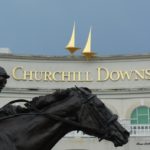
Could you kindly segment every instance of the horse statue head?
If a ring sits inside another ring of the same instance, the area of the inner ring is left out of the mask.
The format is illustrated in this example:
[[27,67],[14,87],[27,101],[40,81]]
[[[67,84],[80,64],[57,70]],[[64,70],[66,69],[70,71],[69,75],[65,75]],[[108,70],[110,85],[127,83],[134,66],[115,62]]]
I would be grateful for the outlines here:
[[[42,150],[48,150],[52,148],[63,136],[72,131],[81,131],[86,134],[97,137],[100,141],[104,139],[113,142],[115,146],[122,146],[128,142],[129,134],[127,130],[123,128],[117,120],[117,115],[112,114],[112,113],[96,95],[92,94],[88,88],[80,88],[77,87],[73,88],[69,88],[65,90],[59,90],[51,94],[45,96],[35,97],[30,101],[22,100],[26,102],[25,107],[17,106],[12,105],[15,101],[9,103],[0,109],[0,145],[5,150],[13,149],[11,150]],[[22,101],[21,99],[16,101]]]

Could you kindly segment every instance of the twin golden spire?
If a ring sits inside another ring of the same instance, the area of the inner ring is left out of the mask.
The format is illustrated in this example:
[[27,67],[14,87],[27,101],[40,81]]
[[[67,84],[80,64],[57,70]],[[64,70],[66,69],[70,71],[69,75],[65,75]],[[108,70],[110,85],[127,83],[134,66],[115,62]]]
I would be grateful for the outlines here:
[[66,49],[70,51],[71,55],[72,54],[76,51],[80,49],[80,48],[75,47],[75,22],[74,24],[72,34],[72,35],[69,42],[66,47]]
[[[91,47],[91,27],[90,29],[87,41],[85,46],[82,52],[82,53],[86,58],[88,60],[92,57],[96,55],[94,54],[96,53],[92,52]],[[69,42],[66,47],[67,50],[72,54],[76,51],[80,49],[80,48],[75,47],[75,25],[74,23],[72,34]]]

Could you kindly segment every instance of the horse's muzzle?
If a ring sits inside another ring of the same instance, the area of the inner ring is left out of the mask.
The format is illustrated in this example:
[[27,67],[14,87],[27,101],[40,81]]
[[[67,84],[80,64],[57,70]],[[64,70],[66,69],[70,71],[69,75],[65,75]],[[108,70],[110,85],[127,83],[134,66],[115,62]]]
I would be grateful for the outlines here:
[[120,138],[115,139],[114,145],[115,147],[122,146],[128,143],[128,140],[130,135],[128,131],[126,130],[122,133],[122,136],[118,137]]

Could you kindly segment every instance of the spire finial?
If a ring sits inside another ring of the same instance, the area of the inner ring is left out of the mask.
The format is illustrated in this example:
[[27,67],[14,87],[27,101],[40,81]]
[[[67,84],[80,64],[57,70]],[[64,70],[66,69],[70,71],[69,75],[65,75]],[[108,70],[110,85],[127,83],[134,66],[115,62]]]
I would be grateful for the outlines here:
[[92,52],[91,47],[91,40],[92,32],[92,28],[91,26],[89,33],[87,41],[85,47],[82,52],[82,53],[86,58],[87,60],[92,59],[90,58],[95,56],[95,54],[96,53]]
[[75,21],[74,23],[72,33],[69,43],[67,44],[66,49],[72,54],[76,51],[80,49],[80,48],[75,47],[75,29],[76,31]]

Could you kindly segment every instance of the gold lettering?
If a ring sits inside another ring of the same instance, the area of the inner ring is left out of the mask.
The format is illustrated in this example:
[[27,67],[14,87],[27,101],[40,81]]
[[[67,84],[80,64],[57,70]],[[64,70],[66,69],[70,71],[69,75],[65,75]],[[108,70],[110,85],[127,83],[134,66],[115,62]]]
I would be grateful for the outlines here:
[[50,72],[46,72],[48,71],[42,73],[44,73],[44,81],[49,81],[47,80],[51,81],[52,79],[52,73]]
[[[44,71],[26,70],[23,66],[17,66],[12,69],[12,76],[15,80],[19,81],[20,80],[25,80],[34,81],[32,80],[39,81],[46,81],[65,82],[89,82],[93,81],[92,74],[91,72],[87,71],[83,72],[77,71],[58,71],[54,72]],[[122,70],[110,70],[107,68],[99,66],[97,69],[97,81],[100,82],[111,80],[111,81],[126,80],[150,80],[150,69],[128,70],[130,71]]]
[[[60,77],[60,72],[54,72],[52,75],[53,80],[56,81],[60,81],[61,80]],[[58,77],[59,77],[59,78],[58,79]]]
[[139,80],[139,78],[142,79],[144,79],[144,70],[138,71],[139,70],[134,70],[133,72],[136,76],[135,75],[135,80]]
[[[109,79],[109,70],[106,68],[97,67],[99,68],[96,70],[98,70],[97,73],[98,77],[98,81],[105,81]],[[103,77],[104,75],[104,79]]]
[[110,72],[110,78],[112,81],[116,81],[119,80],[120,76],[120,75],[118,71],[112,71],[114,72]]
[[68,81],[70,81],[70,72],[63,72],[61,73],[62,77],[62,81],[65,81],[65,79]]
[[76,72],[72,72],[72,81],[76,81]]
[[85,72],[85,77],[86,75],[85,81],[92,81],[91,77],[90,79],[91,75],[90,77],[90,72]]
[[81,72],[77,72],[78,77],[77,75],[77,81],[81,81]]
[[92,80],[88,77],[90,77],[89,74],[89,72],[77,72],[80,74],[80,78],[81,77],[79,81],[82,82],[90,82]]
[[34,76],[35,80],[39,81],[42,80],[42,72],[35,71],[34,74]]
[[120,76],[122,80],[125,80],[127,78],[129,81],[131,78],[131,72],[124,71],[120,71]]
[[[14,67],[12,71],[13,78],[16,80],[23,80],[22,76],[23,74],[23,67]],[[22,77],[19,77],[20,76]]]
[[24,73],[23,78],[25,80],[27,80],[28,77],[30,81],[33,80],[33,72],[31,71],[25,71],[24,69]]
[[146,69],[145,72],[145,79],[150,80],[150,70],[148,69]]

